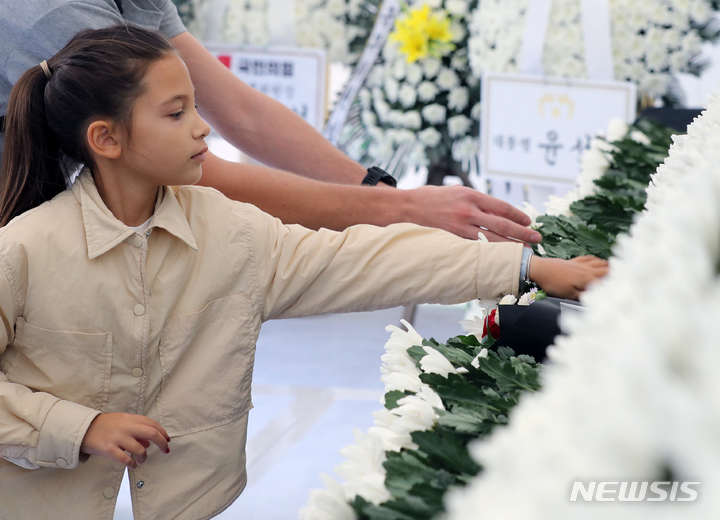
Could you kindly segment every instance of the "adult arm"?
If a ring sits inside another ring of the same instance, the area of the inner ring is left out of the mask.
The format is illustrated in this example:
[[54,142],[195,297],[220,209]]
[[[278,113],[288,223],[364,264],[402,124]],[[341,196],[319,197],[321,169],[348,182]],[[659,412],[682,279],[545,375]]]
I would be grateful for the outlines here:
[[[481,227],[490,230],[486,235],[491,241],[509,237],[526,242],[539,242],[540,234],[526,228],[530,221],[522,212],[499,200],[465,187],[425,187],[407,191],[359,187],[366,171],[332,145],[301,118],[282,105],[240,81],[190,34],[185,31],[172,39],[182,54],[197,90],[197,99],[201,113],[226,140],[258,160],[279,170],[234,164],[213,157],[205,163],[202,185],[215,187],[232,199],[251,203],[289,223],[298,223],[314,229],[321,227],[340,230],[350,225],[368,223],[382,226],[398,222],[411,222],[426,226],[440,228],[466,238],[476,239]],[[352,185],[345,187],[310,182],[284,172],[292,172],[307,178]]]
[[[261,166],[227,162],[208,153],[203,169],[203,176],[198,184],[216,188],[232,199],[251,203],[288,224],[299,224],[312,229],[327,228],[339,231],[356,224],[369,224],[381,226],[402,222],[409,222],[443,229],[465,238],[476,239],[481,227],[495,230],[497,234],[484,231],[490,240],[500,240],[500,235],[516,237],[524,241],[531,241],[535,232],[510,220],[522,221],[525,215],[506,203],[462,186],[442,187],[428,186],[411,190],[398,190],[389,188],[345,185],[321,182]],[[484,212],[479,207],[480,203],[495,213]]]

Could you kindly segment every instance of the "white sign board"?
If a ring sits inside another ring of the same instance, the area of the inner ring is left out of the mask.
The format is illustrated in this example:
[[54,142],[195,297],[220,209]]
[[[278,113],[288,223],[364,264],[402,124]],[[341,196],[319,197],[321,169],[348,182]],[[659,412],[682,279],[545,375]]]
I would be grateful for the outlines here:
[[319,131],[323,128],[326,104],[327,78],[326,52],[321,49],[315,49],[280,47],[269,47],[257,48],[222,45],[206,45],[209,51],[213,54],[235,75],[244,82],[288,107]]
[[554,183],[572,183],[578,175],[582,153],[589,148],[590,142],[598,133],[607,129],[610,119],[619,118],[630,124],[636,117],[636,90],[633,82],[595,81],[490,73],[486,73],[482,78],[481,161],[484,174],[492,176],[513,177],[526,180]]

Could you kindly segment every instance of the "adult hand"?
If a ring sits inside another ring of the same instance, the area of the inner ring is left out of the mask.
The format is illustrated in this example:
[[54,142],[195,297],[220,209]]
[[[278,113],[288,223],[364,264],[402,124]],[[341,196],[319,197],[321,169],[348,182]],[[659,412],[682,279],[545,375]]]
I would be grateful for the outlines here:
[[529,276],[531,280],[537,283],[548,295],[557,297],[577,300],[581,292],[585,290],[590,283],[604,276],[608,270],[608,262],[593,256],[582,256],[570,260],[566,260],[537,257],[533,257],[530,262]]
[[151,441],[158,446],[163,453],[170,453],[168,443],[170,439],[166,431],[155,421],[145,416],[126,413],[102,413],[93,420],[84,437],[79,451],[86,454],[103,456],[121,463],[132,469],[143,463],[147,458],[147,450]]
[[489,241],[504,241],[512,239],[528,243],[538,243],[542,240],[540,233],[527,227],[531,222],[530,218],[520,210],[505,202],[467,187],[461,186],[425,186],[407,191],[408,201],[408,216],[407,221],[430,227],[440,228],[468,239],[477,239],[479,231],[483,233]]

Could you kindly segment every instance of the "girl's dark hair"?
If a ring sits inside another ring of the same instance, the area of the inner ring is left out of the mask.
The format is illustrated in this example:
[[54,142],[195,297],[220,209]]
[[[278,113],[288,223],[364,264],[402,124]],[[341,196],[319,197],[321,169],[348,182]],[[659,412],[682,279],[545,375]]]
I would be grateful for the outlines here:
[[68,44],[47,62],[51,76],[49,80],[40,64],[26,71],[11,91],[5,122],[5,141],[0,179],[0,227],[21,213],[37,206],[66,189],[70,174],[83,163],[92,170],[94,165],[85,134],[90,124],[99,118],[107,118],[122,126],[129,135],[133,104],[144,89],[143,79],[150,65],[175,50],[166,37],[158,33],[127,25],[121,25],[97,30],[84,30],[72,38]]

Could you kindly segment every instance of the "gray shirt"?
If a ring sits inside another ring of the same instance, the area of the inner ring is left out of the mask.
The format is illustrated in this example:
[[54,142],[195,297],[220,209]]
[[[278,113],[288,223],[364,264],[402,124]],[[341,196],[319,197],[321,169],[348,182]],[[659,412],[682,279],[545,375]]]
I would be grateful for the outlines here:
[[[13,85],[26,70],[55,55],[80,30],[102,28],[121,23],[130,23],[151,30],[158,30],[171,38],[186,30],[171,0],[122,0],[123,15],[113,0],[1,0],[0,5],[0,115],[5,115],[10,92]],[[2,136],[0,132],[0,160],[2,153]]]

